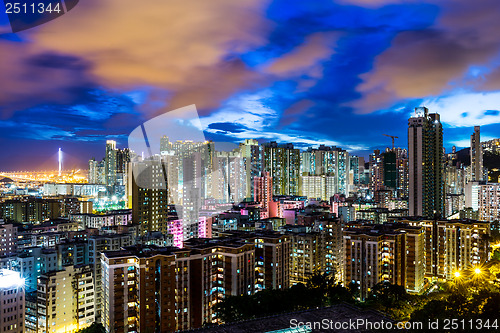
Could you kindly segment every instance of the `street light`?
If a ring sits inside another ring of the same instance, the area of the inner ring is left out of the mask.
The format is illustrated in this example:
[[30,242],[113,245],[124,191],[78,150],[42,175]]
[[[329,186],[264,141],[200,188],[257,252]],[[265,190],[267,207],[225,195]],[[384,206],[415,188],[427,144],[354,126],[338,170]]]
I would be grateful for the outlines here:
[[481,274],[481,269],[479,268],[475,268],[474,273],[475,271],[476,276],[477,275]]
[[454,274],[455,278],[459,278],[461,275],[459,271],[456,271]]

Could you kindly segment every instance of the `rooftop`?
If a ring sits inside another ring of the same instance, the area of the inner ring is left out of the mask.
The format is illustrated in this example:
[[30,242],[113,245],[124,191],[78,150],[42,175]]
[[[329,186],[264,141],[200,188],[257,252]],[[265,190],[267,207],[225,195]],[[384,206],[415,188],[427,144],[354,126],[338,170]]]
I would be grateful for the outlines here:
[[114,258],[127,257],[134,256],[138,258],[149,258],[158,255],[171,255],[176,253],[182,251],[181,249],[174,247],[161,247],[153,245],[141,246],[143,245],[136,245],[122,248],[122,250],[114,251],[106,251],[102,253],[108,258]]

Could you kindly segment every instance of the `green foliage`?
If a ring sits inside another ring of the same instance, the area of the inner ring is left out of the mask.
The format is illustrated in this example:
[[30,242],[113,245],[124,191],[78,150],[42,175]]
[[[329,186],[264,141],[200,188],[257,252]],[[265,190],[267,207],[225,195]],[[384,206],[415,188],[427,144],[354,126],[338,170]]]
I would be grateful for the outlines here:
[[367,302],[370,307],[384,312],[394,319],[401,320],[408,319],[414,308],[417,298],[414,296],[407,294],[404,287],[388,283],[379,283],[373,287],[369,296]]
[[494,250],[492,254],[492,259],[495,260],[500,260],[500,248],[498,248]]
[[106,331],[104,327],[101,323],[96,323],[95,321],[92,325],[86,328],[77,331],[77,333],[106,333]]
[[465,319],[488,319],[497,318],[500,311],[500,261],[494,260],[481,268],[481,272],[477,274],[472,270],[462,272],[462,276],[448,283],[440,284],[436,291],[429,294],[417,295],[408,294],[402,286],[385,283],[378,284],[373,287],[369,296],[364,303],[356,303],[359,296],[359,285],[351,284],[346,287],[336,283],[333,276],[326,274],[316,274],[305,284],[299,284],[285,290],[265,290],[250,296],[231,296],[226,298],[215,307],[218,317],[224,322],[229,322],[249,319],[312,308],[326,306],[342,302],[355,303],[360,306],[383,312],[394,319],[400,321],[414,321],[425,322],[429,320],[454,318]]
[[444,290],[434,294],[432,299],[428,296],[419,296],[423,299],[428,299],[422,306],[414,311],[411,315],[411,321],[423,321],[439,319],[456,318],[467,320],[483,318],[484,319],[496,319],[500,310],[500,292],[497,274],[500,274],[500,266],[499,262],[493,261],[486,266],[481,268],[481,273],[475,276],[473,272],[463,272],[464,277],[458,278],[454,281],[443,285]]

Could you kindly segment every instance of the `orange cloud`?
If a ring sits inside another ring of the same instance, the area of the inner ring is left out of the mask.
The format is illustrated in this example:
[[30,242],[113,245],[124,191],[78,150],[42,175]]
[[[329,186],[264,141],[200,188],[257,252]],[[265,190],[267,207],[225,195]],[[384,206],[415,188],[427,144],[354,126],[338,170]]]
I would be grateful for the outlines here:
[[493,0],[479,0],[484,3],[480,6],[476,3],[460,3],[444,1],[447,7],[443,10],[443,15],[432,28],[422,31],[401,32],[394,40],[391,47],[376,58],[374,70],[361,76],[364,82],[357,88],[363,97],[351,104],[357,112],[364,113],[371,112],[390,107],[397,100],[435,96],[471,84],[464,78],[471,65],[488,65],[500,50],[500,46],[497,41],[500,36],[500,22],[497,16],[491,13],[500,11],[500,4]]
[[242,52],[267,42],[264,37],[269,26],[263,14],[266,4],[265,0],[210,0],[151,0],[146,2],[134,0],[110,0],[102,1],[92,0],[87,3],[83,3],[67,14],[35,31],[32,36],[35,48],[52,50],[65,54],[75,54],[92,63],[91,73],[102,85],[118,88],[126,88],[144,85],[152,85],[172,91],[174,95],[171,107],[178,107],[180,103],[197,104],[200,109],[214,106],[219,98],[223,98],[236,89],[251,85],[255,76],[242,65],[227,59],[231,52]]
[[[13,113],[33,105],[33,102],[70,103],[77,95],[76,89],[91,84],[92,78],[85,72],[88,64],[77,58],[67,57],[59,57],[53,54],[44,53],[45,50],[36,50],[31,44],[1,40],[0,45],[0,90],[0,110],[3,117],[7,117]],[[53,61],[59,61],[58,67],[53,65]]]
[[303,72],[304,69],[316,66],[323,60],[328,59],[332,54],[332,48],[338,38],[338,33],[315,33],[308,37],[305,42],[287,54],[286,54],[270,64],[265,70],[268,72],[279,75]]

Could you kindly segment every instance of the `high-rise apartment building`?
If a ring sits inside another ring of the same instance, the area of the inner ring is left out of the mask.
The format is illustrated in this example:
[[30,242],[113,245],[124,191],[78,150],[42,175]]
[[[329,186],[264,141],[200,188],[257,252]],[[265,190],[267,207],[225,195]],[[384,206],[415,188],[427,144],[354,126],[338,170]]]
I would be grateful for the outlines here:
[[370,178],[369,189],[376,202],[381,204],[381,199],[387,198],[407,201],[408,197],[408,158],[406,149],[396,148],[388,149],[381,153],[380,150],[374,150],[374,153],[370,155],[369,166]]
[[0,269],[0,330],[2,332],[8,332],[21,333],[25,332],[24,326],[25,314],[25,298],[24,279],[20,277],[19,272],[6,269]]
[[273,199],[273,192],[272,194],[273,186],[273,179],[268,172],[263,172],[260,177],[254,177],[254,194],[253,196],[255,201],[260,203],[261,210],[260,217],[261,219],[265,219],[270,217],[270,203]]
[[223,204],[234,203],[238,203],[244,200],[246,197],[247,183],[246,185],[247,178],[245,160],[241,155],[239,150],[228,152],[215,152],[213,155],[213,165],[214,169],[210,175],[212,184],[212,198]]
[[478,211],[479,209],[479,193],[484,182],[472,181],[470,181],[465,184],[464,190],[465,200],[465,208],[472,208],[473,211]]
[[271,142],[263,145],[263,171],[268,172],[273,179],[273,195],[299,195],[300,160],[300,153],[299,149],[295,149],[292,144],[279,145],[275,142]]
[[342,223],[342,219],[330,217],[317,222],[314,227],[323,233],[323,243],[325,258],[325,266],[324,271],[327,273],[334,274],[336,281],[341,283],[343,280],[344,268],[344,262],[345,258],[344,253]]
[[425,274],[427,278],[450,280],[454,278],[454,273],[458,270],[468,269],[481,264],[487,261],[489,257],[488,250],[489,247],[490,223],[470,220],[423,220],[421,221],[403,221],[415,226],[423,227],[425,231]]
[[137,332],[149,329],[156,332],[172,332],[202,327],[203,323],[217,323],[214,307],[222,298],[231,295],[252,295],[255,291],[255,242],[245,242],[228,239],[193,239],[186,241],[184,249],[134,246],[122,250],[102,253],[103,277],[102,322],[108,332]]
[[169,153],[172,149],[172,144],[167,136],[162,136],[160,139],[160,154],[163,155],[169,154]]
[[96,321],[100,322],[101,318],[102,302],[101,304],[102,296],[102,276],[101,257],[101,253],[107,251],[116,251],[124,247],[132,245],[133,238],[131,234],[123,234],[101,235],[90,237],[88,241],[88,255],[90,264],[93,268],[94,280],[94,294],[95,316]]
[[290,264],[290,284],[305,283],[316,273],[325,271],[326,263],[326,256],[324,242],[324,235],[319,232],[294,232],[290,233],[292,248]]
[[326,186],[331,189],[333,187],[334,194],[341,194],[348,195],[350,180],[349,174],[350,170],[350,164],[349,153],[346,151],[337,147],[329,147],[321,145],[316,149],[310,148],[306,151],[301,153],[301,174],[303,177],[308,176],[322,176],[333,177],[325,182]]
[[380,151],[380,150],[376,149],[369,157],[369,161],[370,181],[370,192],[374,195],[378,191],[385,189],[384,182],[384,169],[383,156]]
[[291,239],[290,235],[280,233],[271,231],[261,230],[252,232],[238,231],[229,231],[221,232],[219,236],[228,237],[240,240],[247,243],[255,243],[255,292],[267,289],[287,289],[290,284],[290,279],[291,243]]
[[398,183],[398,178],[397,157],[396,151],[392,150],[388,150],[383,153],[383,170],[384,176],[383,175],[384,184],[385,189],[391,189],[394,191],[396,190]]
[[131,151],[127,148],[119,150],[116,146],[116,141],[112,140],[106,140],[105,158],[101,161],[96,161],[95,158],[89,160],[89,167],[88,182],[91,184],[103,184],[107,186],[112,187],[116,185],[125,186],[127,181],[128,163],[131,161],[132,155]]
[[480,126],[474,126],[474,132],[471,136],[470,154],[471,168],[471,181],[483,181],[483,148],[480,139]]
[[168,189],[166,185],[167,181],[162,163],[156,160],[142,162],[133,162],[134,175],[132,179],[132,218],[134,222],[140,225],[140,234],[143,235],[148,232],[155,231],[161,231],[166,233],[168,229]]
[[37,280],[40,275],[50,271],[58,269],[57,256],[57,252],[52,249],[48,249],[40,247],[27,247],[20,250],[20,252],[14,260],[12,264],[14,269],[20,273],[22,278],[25,280],[25,286],[26,292],[36,291],[37,287]]
[[184,304],[178,307],[182,312],[183,307],[191,316],[190,328],[199,328],[205,323],[216,323],[217,321],[214,305],[221,301],[224,297],[233,296],[251,295],[255,292],[256,260],[255,254],[256,250],[254,241],[246,243],[238,239],[198,239],[188,240],[185,244],[186,249],[190,249],[190,258],[185,260],[179,259],[178,261],[189,267],[189,277],[191,284],[188,298]]
[[17,252],[17,240],[18,232],[17,227],[12,224],[0,224],[0,257],[9,256]]
[[443,132],[439,114],[435,113],[429,113],[426,107],[415,108],[415,115],[409,119],[408,137],[409,171],[409,216],[422,216],[432,218],[435,214],[440,215],[444,214],[444,184],[443,169],[444,165],[443,154]]
[[255,292],[266,289],[287,289],[290,284],[289,274],[291,247],[291,241],[289,236],[280,234],[261,232],[263,233],[256,233],[254,237],[255,245]]
[[[443,216],[446,218],[452,218],[465,207],[466,195],[466,175],[467,177],[466,169],[463,164],[459,162],[457,158],[456,148],[455,145],[452,149],[452,153],[446,154],[446,159],[444,167],[444,178],[445,208],[445,212]],[[471,187],[467,188],[470,192]],[[469,184],[473,185],[470,181]]]
[[105,184],[105,166],[102,160],[101,162],[94,160],[96,159],[92,159],[90,160],[89,161],[89,166],[88,183],[91,184]]
[[94,307],[94,285],[92,267],[88,266],[68,266],[61,270],[50,271],[41,275],[38,280],[37,296],[37,332],[41,333],[58,332],[72,332],[89,326],[93,323],[95,318]]
[[254,191],[254,178],[260,176],[262,171],[262,154],[263,148],[258,144],[257,140],[247,139],[242,143],[240,143],[239,148],[240,156],[243,158],[245,167],[245,174],[246,178],[245,182],[246,188],[245,187],[246,195],[246,199],[253,199]]
[[182,321],[189,323],[188,312],[184,311],[184,307],[177,311],[177,304],[184,304],[187,300],[187,290],[188,286],[187,273],[188,267],[183,265],[176,265],[176,254],[167,248],[161,248],[153,250],[138,247],[119,251],[104,252],[102,256],[102,308],[101,321],[107,331],[116,333],[145,331],[149,329],[154,332],[173,332],[190,326],[182,326]]
[[465,168],[461,165],[445,165],[445,194],[464,194],[465,190],[466,182],[466,177]]
[[402,286],[409,292],[420,293],[424,288],[424,263],[425,259],[424,240],[424,229],[420,227],[413,227],[408,224],[396,224],[372,225],[361,225],[344,230],[345,263],[344,284],[357,283],[360,289],[360,296],[362,300],[368,296],[373,286],[381,282],[388,282]]
[[321,176],[301,176],[300,181],[301,179],[300,188],[301,190],[300,195],[304,196],[308,198],[314,198],[327,201],[337,193],[336,181],[336,177],[323,175]]
[[477,184],[477,194],[478,204],[479,218],[481,221],[485,221],[492,222],[496,220],[500,220],[500,184],[496,183],[490,183],[486,184]]
[[349,183],[355,185],[359,184],[360,180],[360,173],[361,163],[364,163],[364,159],[360,161],[360,157],[354,155],[349,157]]
[[123,148],[125,149],[117,149],[116,152],[116,178],[115,185],[119,185],[122,186],[126,185],[128,168],[128,165],[131,160],[131,151],[127,148]]
[[65,210],[65,201],[63,200],[28,197],[18,197],[18,198],[6,200],[4,202],[0,202],[0,217],[23,223],[23,222],[40,223],[50,219],[60,218]]
[[409,166],[408,153],[407,149],[401,149],[399,148],[395,150],[397,155],[396,158],[397,177],[396,188],[396,197],[399,199],[408,200],[409,192]]
[[112,140],[108,140],[106,143],[105,162],[105,184],[108,186],[112,186],[116,184],[117,174],[117,156],[116,141]]

